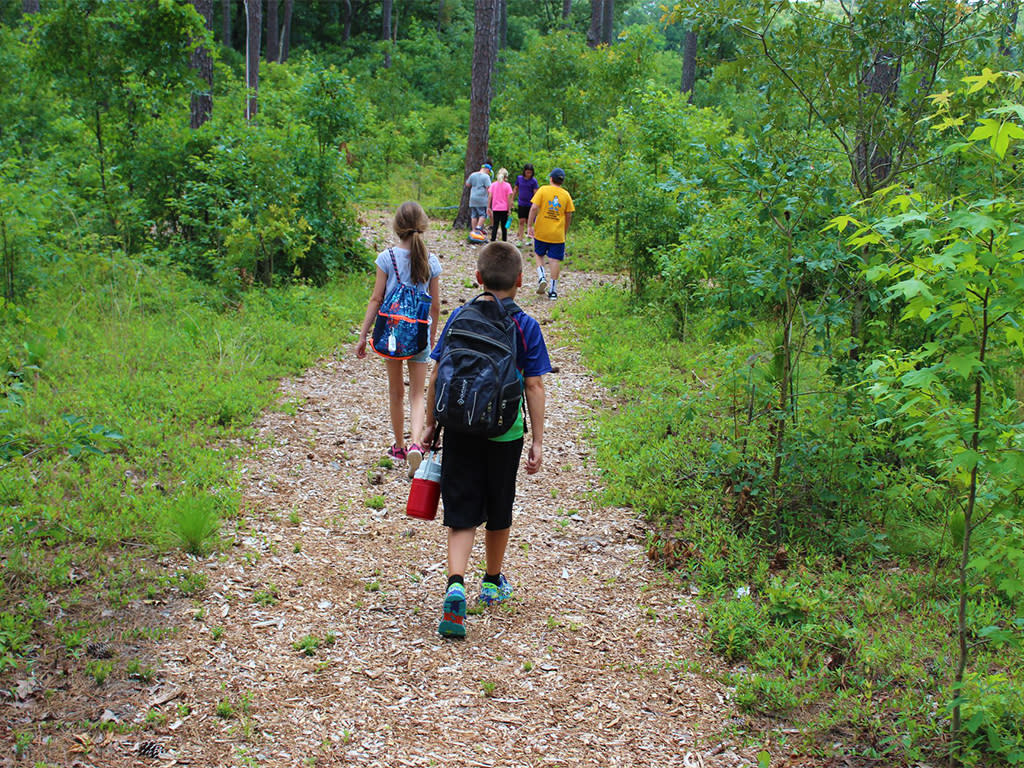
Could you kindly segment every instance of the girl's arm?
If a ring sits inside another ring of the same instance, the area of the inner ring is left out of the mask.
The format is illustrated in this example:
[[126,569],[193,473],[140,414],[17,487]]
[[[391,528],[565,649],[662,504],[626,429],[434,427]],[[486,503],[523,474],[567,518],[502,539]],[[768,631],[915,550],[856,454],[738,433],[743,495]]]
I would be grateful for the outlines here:
[[515,188],[510,185],[508,191],[508,195],[507,210],[511,212],[515,209],[514,199],[516,194]]
[[384,299],[384,293],[387,283],[387,274],[378,266],[376,270],[376,279],[362,324],[359,337],[354,351],[357,358],[361,359],[366,357],[367,336]]
[[488,192],[487,209],[487,213],[489,219],[492,213],[492,207],[494,187],[493,185],[488,187],[487,194]]
[[430,347],[432,350],[435,345],[439,322],[440,304],[440,300],[439,277],[433,277],[429,283],[429,292],[432,298],[430,313],[431,320],[430,331]]

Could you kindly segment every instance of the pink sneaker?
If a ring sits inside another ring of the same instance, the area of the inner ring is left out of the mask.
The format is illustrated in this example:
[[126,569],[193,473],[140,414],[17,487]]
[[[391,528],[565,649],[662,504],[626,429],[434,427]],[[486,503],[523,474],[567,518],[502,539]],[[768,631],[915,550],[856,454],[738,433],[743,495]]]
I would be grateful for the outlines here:
[[387,455],[392,458],[398,460],[406,460],[407,456],[407,450],[404,448],[398,448],[396,444],[394,444],[387,450]]

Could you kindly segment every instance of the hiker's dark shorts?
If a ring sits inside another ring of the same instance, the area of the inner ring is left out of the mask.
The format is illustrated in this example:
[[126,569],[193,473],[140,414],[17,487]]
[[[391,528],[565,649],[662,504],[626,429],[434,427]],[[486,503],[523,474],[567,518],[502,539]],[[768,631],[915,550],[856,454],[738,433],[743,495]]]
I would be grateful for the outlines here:
[[518,205],[517,207],[518,219],[528,219],[531,208],[531,204],[524,205]]
[[444,509],[444,526],[455,529],[474,528],[486,522],[486,530],[504,530],[511,526],[517,474],[524,440],[520,439],[507,442],[496,442],[483,437],[465,435],[446,429],[443,438],[441,493]]
[[564,242],[560,243],[550,243],[536,239],[534,241],[534,250],[537,255],[542,257],[546,256],[550,259],[560,261],[564,260],[566,247]]

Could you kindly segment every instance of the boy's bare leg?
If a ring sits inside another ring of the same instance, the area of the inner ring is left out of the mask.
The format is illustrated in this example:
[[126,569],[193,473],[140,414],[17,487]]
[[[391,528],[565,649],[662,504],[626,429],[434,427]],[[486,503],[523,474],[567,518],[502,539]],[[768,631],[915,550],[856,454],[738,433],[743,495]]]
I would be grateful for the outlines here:
[[510,527],[502,530],[485,530],[486,564],[486,574],[500,574],[502,571],[503,562],[510,536]]
[[562,262],[553,258],[550,262],[549,277],[550,280],[556,280],[559,278],[561,266]]
[[475,528],[459,529],[448,528],[448,554],[447,558],[448,576],[450,577],[455,575],[465,577],[475,537]]

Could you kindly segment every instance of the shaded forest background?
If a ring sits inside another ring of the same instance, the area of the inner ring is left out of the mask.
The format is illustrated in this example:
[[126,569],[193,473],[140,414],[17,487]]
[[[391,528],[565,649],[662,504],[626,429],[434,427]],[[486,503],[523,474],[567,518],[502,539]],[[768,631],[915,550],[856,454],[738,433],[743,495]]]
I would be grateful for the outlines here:
[[456,220],[466,171],[488,158],[496,168],[563,167],[579,213],[568,247],[581,264],[627,274],[629,286],[580,297],[565,308],[578,322],[589,360],[627,407],[599,416],[594,440],[612,503],[632,506],[650,523],[649,554],[702,592],[710,648],[735,666],[736,706],[801,722],[800,749],[824,755],[838,735],[868,762],[1024,763],[1024,517],[1021,513],[1024,273],[1020,145],[1024,134],[1017,2],[703,2],[665,7],[648,2],[463,0],[421,2],[6,0],[0,7],[0,395],[0,669],[11,675],[40,663],[48,647],[79,661],[103,608],[196,585],[152,566],[153,556],[180,545],[198,555],[217,550],[241,511],[227,455],[210,447],[242,433],[272,397],[276,380],[330,352],[360,309],[372,256],[360,242],[359,209],[417,199],[444,221]]

